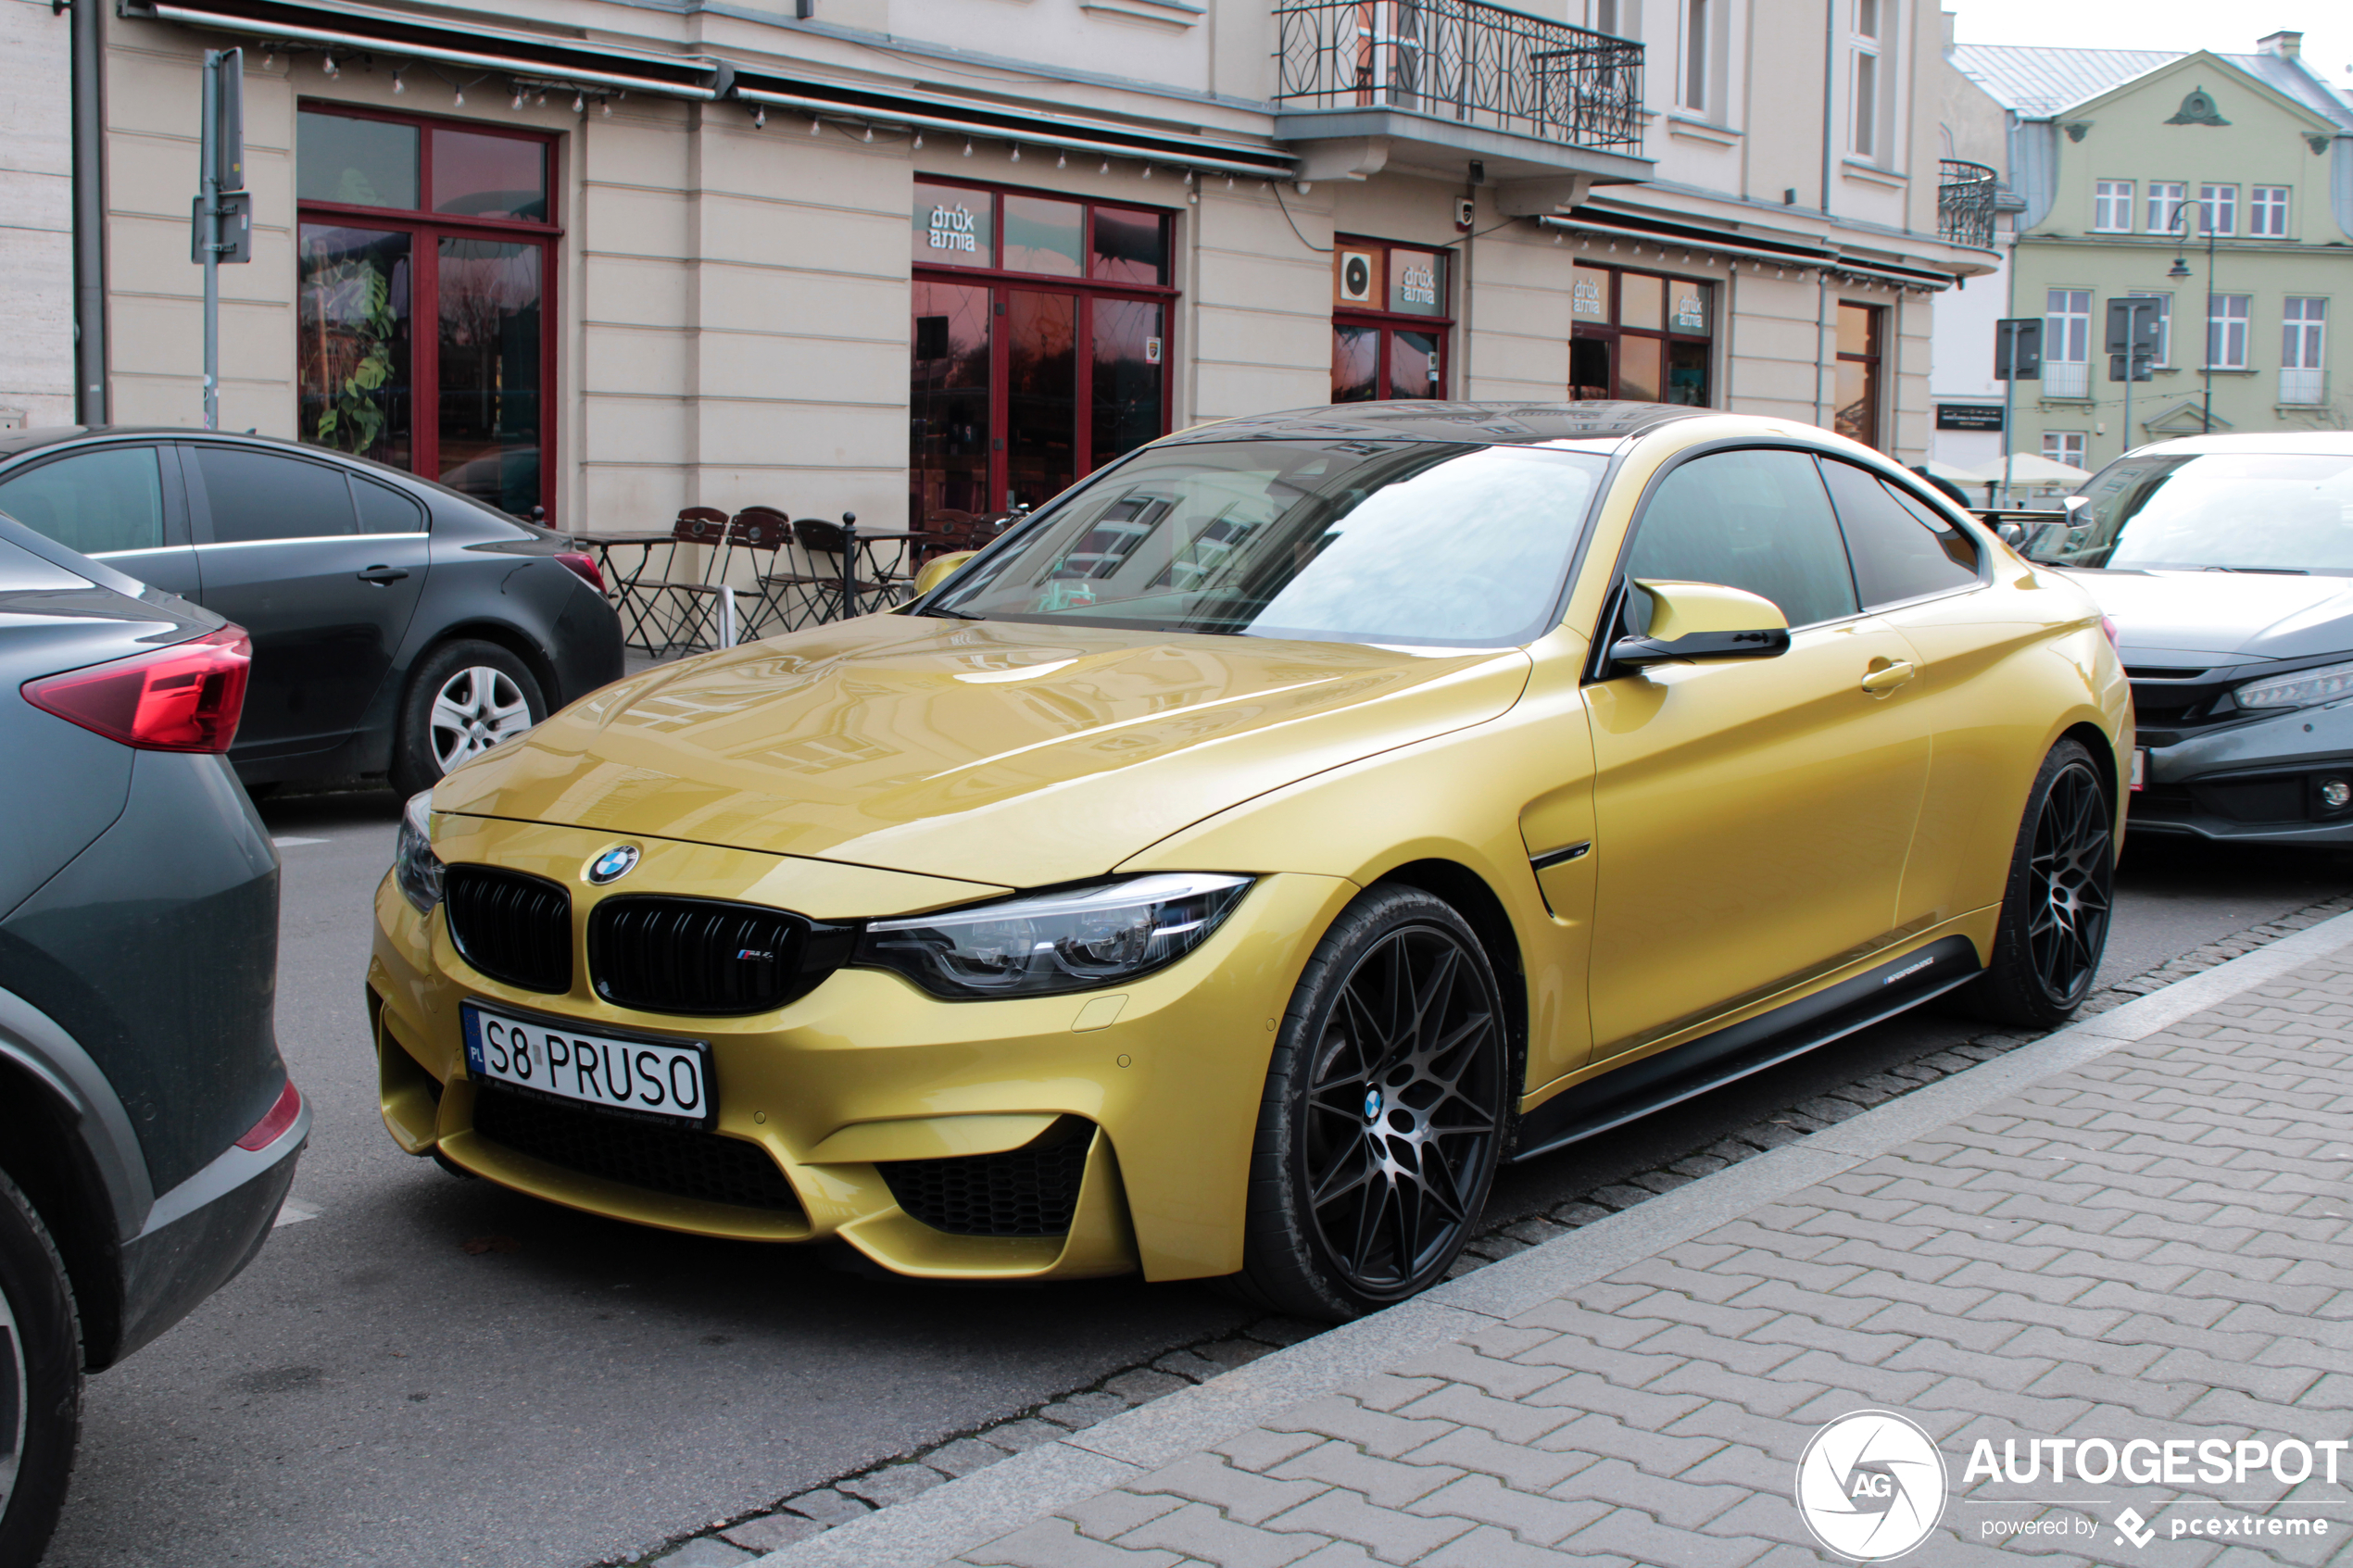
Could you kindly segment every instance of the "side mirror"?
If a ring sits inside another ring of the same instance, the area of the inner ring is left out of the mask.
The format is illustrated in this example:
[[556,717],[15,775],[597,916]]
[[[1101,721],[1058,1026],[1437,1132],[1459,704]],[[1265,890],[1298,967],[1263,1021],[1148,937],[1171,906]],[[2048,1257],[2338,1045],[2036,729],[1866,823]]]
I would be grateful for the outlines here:
[[2025,530],[2022,524],[2015,521],[2007,521],[1996,524],[1994,531],[1997,536],[2006,544],[2015,548],[2021,546],[2025,538]]
[[2088,497],[2081,495],[2071,495],[2062,499],[2061,506],[2071,521],[2074,514],[2088,504]]
[[978,552],[967,550],[947,554],[935,558],[919,569],[912,582],[912,594],[918,597],[928,594]]
[[1773,658],[1791,646],[1786,617],[1779,607],[1760,596],[1720,584],[1636,580],[1631,585],[1650,596],[1652,607],[1649,629],[1645,635],[1620,637],[1608,651],[1613,665],[1638,667],[1687,659]]

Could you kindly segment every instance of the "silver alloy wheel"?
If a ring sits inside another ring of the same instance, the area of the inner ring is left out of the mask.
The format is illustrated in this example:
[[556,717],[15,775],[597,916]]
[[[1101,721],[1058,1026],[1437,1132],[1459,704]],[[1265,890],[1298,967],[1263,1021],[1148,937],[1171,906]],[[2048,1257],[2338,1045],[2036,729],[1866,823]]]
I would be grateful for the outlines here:
[[475,665],[454,671],[434,696],[429,719],[431,744],[436,764],[445,774],[469,759],[528,731],[535,723],[522,691],[510,674],[494,667]]
[[0,1290],[0,1437],[6,1440],[0,1443],[0,1518],[5,1518],[16,1484],[26,1440],[30,1399],[21,1338],[6,1290]]

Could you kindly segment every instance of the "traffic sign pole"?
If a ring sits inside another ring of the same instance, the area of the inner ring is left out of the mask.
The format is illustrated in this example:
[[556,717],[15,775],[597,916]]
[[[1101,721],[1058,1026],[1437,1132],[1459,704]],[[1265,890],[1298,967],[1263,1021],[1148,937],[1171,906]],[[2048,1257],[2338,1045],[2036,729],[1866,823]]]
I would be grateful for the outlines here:
[[200,184],[197,233],[203,273],[203,423],[206,430],[218,430],[220,187],[217,176],[220,105],[220,51],[206,52],[202,82]]

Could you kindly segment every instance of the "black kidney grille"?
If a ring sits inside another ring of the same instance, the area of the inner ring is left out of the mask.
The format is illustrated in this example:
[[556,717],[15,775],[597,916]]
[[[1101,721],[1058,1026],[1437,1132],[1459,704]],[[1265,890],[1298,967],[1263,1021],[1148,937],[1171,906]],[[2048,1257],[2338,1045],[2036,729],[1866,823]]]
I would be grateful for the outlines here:
[[478,1135],[516,1152],[585,1175],[673,1196],[775,1211],[802,1212],[791,1185],[767,1153],[749,1142],[690,1129],[671,1127],[485,1086],[477,1087],[472,1123]]
[[877,1167],[902,1210],[928,1226],[955,1236],[1045,1236],[1066,1235],[1072,1224],[1094,1125],[1077,1117],[1063,1117],[1028,1145],[1014,1150],[985,1155],[879,1163]]
[[650,1011],[713,1015],[744,1014],[772,1010],[806,993],[847,955],[834,953],[835,942],[811,943],[812,923],[798,915],[759,906],[664,896],[631,896],[606,899],[590,915],[588,937],[589,960],[598,995],[617,1005]]
[[561,885],[538,877],[498,868],[460,863],[447,867],[445,879],[445,904],[451,938],[467,963],[487,977],[522,989],[553,994],[568,992],[572,985],[573,943],[570,895]]

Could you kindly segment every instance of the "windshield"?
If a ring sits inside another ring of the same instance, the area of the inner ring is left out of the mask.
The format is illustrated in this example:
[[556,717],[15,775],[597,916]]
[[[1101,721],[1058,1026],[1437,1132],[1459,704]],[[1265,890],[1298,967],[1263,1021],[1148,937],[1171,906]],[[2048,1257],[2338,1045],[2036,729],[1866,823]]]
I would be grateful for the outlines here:
[[2039,524],[2021,549],[2032,559],[2056,565],[2115,570],[2160,568],[2353,575],[2353,456],[2210,452],[2203,455],[2128,457],[2109,465],[2079,491],[2087,500],[2068,521]]
[[974,618],[1380,644],[1491,646],[1525,643],[1548,631],[1559,586],[1605,462],[1601,457],[1516,447],[1403,442],[1257,440],[1151,448],[1075,490],[985,562],[977,576],[923,605],[924,612]]

